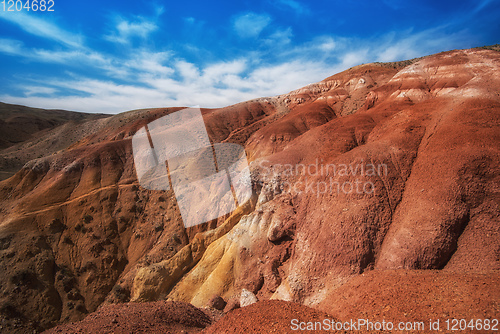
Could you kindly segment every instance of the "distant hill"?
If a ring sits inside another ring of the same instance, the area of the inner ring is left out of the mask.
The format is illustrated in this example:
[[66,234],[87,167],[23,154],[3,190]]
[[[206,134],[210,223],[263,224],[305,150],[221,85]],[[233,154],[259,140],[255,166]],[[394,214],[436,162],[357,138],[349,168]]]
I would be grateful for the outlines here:
[[35,158],[49,155],[59,150],[67,147],[80,138],[79,136],[71,135],[62,135],[65,129],[68,132],[76,132],[75,128],[88,121],[93,121],[109,117],[111,115],[99,114],[94,114],[62,110],[42,109],[4,103],[0,102],[0,180],[10,177],[28,161]]
[[76,122],[109,117],[109,115],[101,114],[92,114],[63,110],[57,110],[33,108],[24,106],[4,103],[0,102],[0,148],[5,148],[27,140],[33,138],[35,134],[41,131],[54,128],[70,121]]

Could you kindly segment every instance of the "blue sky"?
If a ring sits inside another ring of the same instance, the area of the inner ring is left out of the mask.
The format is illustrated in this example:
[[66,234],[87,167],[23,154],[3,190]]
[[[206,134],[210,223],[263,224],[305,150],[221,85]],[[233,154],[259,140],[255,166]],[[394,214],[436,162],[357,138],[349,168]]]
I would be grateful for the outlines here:
[[277,95],[323,79],[339,71],[365,62],[402,60],[447,50],[500,43],[500,0],[465,1],[397,0],[372,1],[354,0],[317,0],[313,2],[297,0],[189,1],[68,1],[54,0],[54,12],[7,12],[0,6],[0,101],[44,108],[60,108],[79,111],[114,113],[139,108],[177,106],[219,107],[258,97]]

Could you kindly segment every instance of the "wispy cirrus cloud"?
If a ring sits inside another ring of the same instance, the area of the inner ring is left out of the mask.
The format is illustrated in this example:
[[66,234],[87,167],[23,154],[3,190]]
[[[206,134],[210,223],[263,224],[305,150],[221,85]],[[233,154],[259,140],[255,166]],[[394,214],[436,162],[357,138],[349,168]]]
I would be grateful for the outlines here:
[[372,61],[378,61],[385,62],[409,59],[445,50],[449,50],[462,43],[471,43],[475,38],[466,31],[457,31],[453,33],[444,33],[446,26],[442,26],[419,31],[414,31],[411,29],[401,32],[391,32],[377,38],[377,44],[373,46],[376,52]]
[[81,48],[61,50],[60,49],[54,50],[27,47],[22,41],[11,39],[4,39],[0,38],[0,53],[15,56],[39,63],[72,64],[76,66],[82,66],[102,64],[106,63],[107,61],[103,55],[97,52],[85,48]]
[[478,1],[478,3],[474,11],[476,13],[482,10],[490,4],[493,0],[481,0],[483,1]]
[[43,86],[22,86],[21,88],[24,90],[27,97],[45,95],[49,95],[49,96],[54,94],[57,93],[57,89],[51,87]]
[[309,14],[312,12],[311,11],[308,6],[303,3],[296,0],[275,0],[274,4],[279,7],[286,8],[291,10],[298,14]]
[[24,46],[22,42],[17,40],[0,38],[0,53],[4,53],[10,55],[20,55],[24,53],[22,51]]
[[102,65],[108,63],[108,60],[101,54],[97,52],[90,50],[86,49],[78,50],[56,50],[38,49],[34,49],[32,52],[31,57],[36,60],[40,62],[55,63],[68,64],[72,63],[76,66],[91,66]]
[[4,11],[0,11],[0,19],[4,20],[16,25],[27,33],[50,40],[55,41],[66,46],[79,48],[83,46],[83,35],[72,33],[60,27],[54,22],[32,15],[22,11],[10,12]]

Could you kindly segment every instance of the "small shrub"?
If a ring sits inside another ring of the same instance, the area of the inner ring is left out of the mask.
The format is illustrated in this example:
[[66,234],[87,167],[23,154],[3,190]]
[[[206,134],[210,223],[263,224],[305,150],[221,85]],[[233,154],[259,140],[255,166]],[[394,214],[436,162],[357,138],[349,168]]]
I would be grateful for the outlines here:
[[85,233],[87,232],[87,228],[81,223],[78,223],[75,227],[75,231]]
[[63,239],[63,243],[70,245],[73,245],[74,244],[70,237],[69,236],[65,236]]
[[127,289],[118,284],[113,287],[113,292],[116,298],[121,302],[125,302],[129,301],[130,297],[130,291]]
[[180,238],[179,237],[175,232],[172,236],[173,241],[178,244],[182,243],[181,242]]
[[37,280],[37,276],[36,276],[35,272],[29,269],[22,269],[24,270],[17,271],[11,278],[11,282],[14,284],[28,287],[29,288],[33,287]]
[[93,221],[93,216],[92,216],[88,214],[87,214],[83,217],[83,221],[87,224],[88,224]]

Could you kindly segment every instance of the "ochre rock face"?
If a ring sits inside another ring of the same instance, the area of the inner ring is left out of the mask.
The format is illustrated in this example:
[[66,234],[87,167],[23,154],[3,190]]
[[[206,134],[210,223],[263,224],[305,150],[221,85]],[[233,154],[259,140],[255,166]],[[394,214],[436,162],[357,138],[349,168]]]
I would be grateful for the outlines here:
[[141,189],[135,176],[130,137],[142,126],[177,109],[133,110],[98,122],[101,129],[60,153],[29,162],[13,177],[0,183],[0,314],[11,322],[22,318],[29,328],[46,328],[59,322],[79,320],[103,303],[167,299],[188,302],[204,308],[215,294],[227,301],[240,295],[242,288],[251,291],[259,300],[278,299],[320,306],[348,281],[366,272],[384,273],[394,269],[438,269],[451,273],[487,272],[483,275],[498,275],[500,247],[500,56],[497,51],[473,49],[441,53],[404,64],[363,64],[283,96],[259,99],[224,108],[202,111],[211,141],[244,144],[249,159],[254,192],[252,199],[230,215],[185,230],[173,193]]

